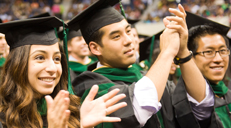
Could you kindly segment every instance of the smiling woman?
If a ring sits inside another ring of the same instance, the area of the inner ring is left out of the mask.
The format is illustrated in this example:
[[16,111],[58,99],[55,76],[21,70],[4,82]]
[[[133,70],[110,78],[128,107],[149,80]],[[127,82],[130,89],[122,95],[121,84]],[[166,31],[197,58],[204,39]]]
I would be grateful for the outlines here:
[[[116,122],[120,121],[120,118],[107,118],[106,115],[111,113],[122,107],[126,106],[126,103],[114,104],[126,96],[122,94],[115,96],[119,91],[118,89],[114,90],[103,96],[97,99],[93,100],[98,90],[97,86],[93,86],[89,94],[83,104],[84,108],[81,108],[81,117],[80,114],[80,101],[78,97],[66,91],[68,87],[68,70],[66,57],[63,49],[57,39],[53,27],[63,26],[63,23],[55,17],[46,17],[44,18],[40,18],[16,21],[5,23],[0,25],[0,32],[4,33],[11,50],[3,68],[2,76],[0,85],[0,124],[2,124],[4,128],[10,128],[14,127],[21,128],[27,127],[40,128],[44,127],[53,128],[64,128],[71,127],[78,128],[93,127],[102,122]],[[85,121],[91,119],[91,122]]]
[[30,74],[28,77],[29,82],[33,89],[39,93],[40,94],[44,95],[51,94],[58,83],[60,79],[61,73],[62,75],[61,58],[61,54],[59,49],[59,45],[58,43],[54,43],[56,44],[46,46],[44,45],[32,45],[31,47],[29,59],[28,64],[28,74]]

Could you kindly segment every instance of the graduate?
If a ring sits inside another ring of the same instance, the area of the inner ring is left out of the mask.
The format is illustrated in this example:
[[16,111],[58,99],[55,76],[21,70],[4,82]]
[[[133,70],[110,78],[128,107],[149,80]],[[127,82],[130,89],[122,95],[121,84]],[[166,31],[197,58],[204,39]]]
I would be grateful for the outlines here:
[[87,66],[93,63],[94,63],[94,61],[88,57],[90,53],[89,49],[80,31],[70,30],[69,31],[67,37],[68,37],[67,40],[69,56],[69,67],[74,71],[76,75],[78,75],[83,72],[86,71],[87,71]]
[[[72,81],[80,74],[85,71],[87,71],[88,66],[94,63],[95,61],[90,58],[89,57],[90,53],[91,54],[87,45],[85,41],[82,36],[81,32],[80,31],[70,30],[72,29],[67,29],[67,45],[69,57],[69,61],[68,61],[70,69],[71,69],[70,72],[71,81]],[[60,31],[58,34],[60,40],[63,40],[63,31]]]
[[[99,0],[68,22],[68,26],[76,30],[80,29],[84,38],[92,53],[98,57],[99,61],[92,72],[86,71],[80,75],[72,82],[76,93],[83,100],[88,93],[93,83],[99,84],[99,90],[97,96],[100,96],[114,88],[120,88],[121,92],[125,93],[128,96],[123,100],[129,105],[109,115],[110,116],[117,116],[121,118],[121,122],[117,123],[103,123],[95,127],[98,128],[139,128],[145,126],[148,120],[151,118],[150,125],[146,126],[151,128],[160,127],[160,121],[154,123],[156,115],[152,115],[159,111],[161,107],[160,102],[161,99],[166,86],[173,86],[167,82],[170,69],[173,60],[177,55],[179,62],[176,63],[181,63],[182,76],[187,86],[187,92],[199,102],[205,98],[205,89],[207,85],[205,80],[193,61],[191,60],[192,54],[187,48],[187,42],[188,32],[185,20],[186,15],[182,6],[179,4],[179,11],[175,9],[170,9],[170,12],[176,15],[166,18],[165,21],[167,27],[161,36],[161,52],[156,62],[151,67],[147,73],[143,75],[135,68],[131,66],[136,60],[135,52],[134,37],[131,32],[131,26],[121,14],[112,7],[114,5],[120,1],[117,0]],[[167,110],[165,114],[170,114],[170,116],[164,115],[162,116],[165,117],[164,122],[166,128],[176,127],[172,108],[168,109],[171,105],[171,101],[167,102],[163,102],[163,110]],[[171,99],[168,96],[166,100]],[[199,90],[196,88],[202,88]]]
[[93,86],[80,109],[80,99],[74,95],[71,84],[68,84],[68,71],[67,60],[62,45],[59,44],[55,34],[54,27],[66,25],[64,23],[55,17],[46,17],[44,18],[40,18],[14,21],[2,24],[0,24],[0,32],[5,34],[7,42],[10,47],[10,52],[3,68],[0,85],[0,127],[7,128],[17,127],[18,128],[30,128],[28,127],[38,128],[92,128],[96,125],[103,122],[117,122],[122,119],[115,117],[106,117],[106,115],[111,113],[122,107],[126,106],[126,103],[112,105],[126,96],[123,94],[115,96],[119,91],[118,89],[113,90],[107,94],[99,98],[94,100],[94,98],[98,90],[98,86]]
[[[179,123],[181,128],[230,128],[231,124],[230,112],[231,108],[231,92],[221,79],[223,79],[227,69],[229,61],[230,50],[229,49],[229,42],[226,36],[229,29],[229,27],[220,24],[188,12],[187,13],[187,17],[186,19],[189,30],[188,48],[193,52],[193,59],[205,78],[208,80],[215,96],[209,97],[215,99],[215,102],[207,103],[196,103],[191,100],[187,100],[188,94],[186,97],[185,91],[185,87],[183,81],[178,81],[173,97],[173,103],[177,117],[176,118]],[[200,109],[200,113],[196,115],[193,111],[190,106],[194,106]],[[182,109],[187,111],[182,112]]]

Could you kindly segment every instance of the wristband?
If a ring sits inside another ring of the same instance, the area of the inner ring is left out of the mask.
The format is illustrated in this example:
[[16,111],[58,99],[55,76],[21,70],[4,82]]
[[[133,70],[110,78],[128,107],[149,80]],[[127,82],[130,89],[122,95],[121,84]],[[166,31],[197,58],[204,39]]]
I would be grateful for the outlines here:
[[189,61],[192,57],[193,55],[192,51],[188,51],[190,52],[190,55],[184,58],[175,57],[174,59],[174,63],[177,65],[179,65]]

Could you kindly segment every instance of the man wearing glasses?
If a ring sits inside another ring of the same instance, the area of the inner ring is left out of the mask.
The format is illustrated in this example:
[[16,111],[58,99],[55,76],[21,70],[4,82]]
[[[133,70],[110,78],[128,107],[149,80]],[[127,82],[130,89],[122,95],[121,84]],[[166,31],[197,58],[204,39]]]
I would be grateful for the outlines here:
[[[206,31],[203,33],[208,33],[203,35],[205,36],[201,36],[194,38],[194,41],[196,41],[198,46],[197,45],[197,50],[196,48],[192,49],[196,52],[193,52],[194,56],[194,60],[200,70],[204,76],[208,79],[211,84],[217,84],[222,80],[224,76],[228,66],[230,50],[228,49],[229,45],[229,43],[226,37],[218,33],[214,32],[214,28],[209,26],[200,26],[200,28]],[[208,34],[211,33],[213,34]]]
[[[221,25],[212,21],[203,18],[187,12],[187,18],[186,19],[189,30],[188,47],[193,53],[193,59],[205,78],[208,80],[215,95],[214,100],[216,102],[207,103],[204,101],[199,102],[201,103],[196,103],[192,100],[182,100],[189,96],[184,94],[184,83],[178,81],[173,97],[173,105],[176,111],[176,117],[181,127],[194,128],[230,128],[231,124],[231,90],[229,90],[222,80],[224,78],[227,68],[228,68],[230,51],[229,49],[229,41],[226,36],[229,29],[229,27]],[[191,111],[196,109],[195,108],[201,112],[197,115]],[[181,112],[182,106],[184,107],[184,112]]]
[[[203,25],[190,29],[190,33],[194,33],[189,38],[191,44],[196,43],[194,47],[188,47],[193,51],[194,55],[194,58],[193,56],[194,61],[202,73],[207,79],[210,83],[213,90],[215,94],[215,102],[214,106],[215,108],[215,112],[224,128],[227,128],[231,126],[230,114],[231,108],[231,92],[226,86],[222,80],[223,79],[227,69],[228,68],[230,51],[228,48],[229,47],[229,43],[228,39],[213,27],[207,25]],[[196,36],[192,39],[190,38],[194,36]],[[198,31],[196,34],[193,32]]]

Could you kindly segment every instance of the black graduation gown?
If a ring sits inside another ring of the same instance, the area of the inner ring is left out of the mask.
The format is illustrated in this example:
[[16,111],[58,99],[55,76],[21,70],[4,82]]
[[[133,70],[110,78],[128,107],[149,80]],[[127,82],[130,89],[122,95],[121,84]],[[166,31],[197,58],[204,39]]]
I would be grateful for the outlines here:
[[[163,122],[165,128],[178,128],[178,125],[175,119],[174,111],[173,109],[172,102],[171,97],[172,99],[172,93],[173,93],[175,88],[175,84],[171,81],[167,81],[167,84],[161,99],[160,101],[162,105],[161,109],[160,110],[162,116]],[[144,127],[145,128],[161,128],[161,125],[159,120],[156,114],[155,114],[148,120]]]
[[70,69],[69,72],[70,70],[70,77],[72,83],[74,79],[80,74],[86,70],[88,69],[86,68],[90,67],[88,66],[93,64],[96,62],[92,60],[88,63],[89,64],[84,65],[80,63],[76,62],[69,61],[69,65]]
[[213,108],[214,108],[210,118],[200,121],[197,120],[194,115],[192,111],[192,109],[190,103],[187,98],[185,84],[181,76],[174,91],[174,92],[172,96],[172,100],[173,106],[175,111],[176,119],[179,125],[179,128],[223,128],[222,124],[218,116],[215,111],[215,108],[231,103],[231,90],[229,90],[227,94],[223,97],[225,97],[225,100],[215,97],[215,104]]
[[[115,112],[109,115],[110,116],[119,117],[123,120],[120,122],[113,123],[114,127],[117,128],[139,128],[139,123],[136,118],[132,107],[132,101],[134,86],[134,82],[133,84],[129,86],[126,84],[122,82],[119,81],[115,83],[115,86],[112,86],[109,90],[109,91],[119,87],[120,91],[118,94],[124,93],[126,96],[127,97],[123,99],[118,102],[126,102],[127,104],[127,106],[118,110]],[[90,89],[93,85],[98,84],[98,85],[106,83],[113,83],[112,81],[105,77],[97,73],[87,71],[85,72],[84,72],[78,76],[76,78],[72,83],[75,92],[77,96],[82,97],[84,93],[87,89]]]
[[[136,128],[140,127],[138,122],[134,114],[133,108],[132,107],[132,103],[134,86],[135,82],[134,84],[133,82],[131,86],[130,83],[125,83],[121,81],[112,81],[105,77],[97,73],[86,71],[78,76],[72,83],[75,93],[76,91],[77,96],[82,97],[85,91],[86,90],[90,88],[94,85],[96,84],[111,83],[111,82],[115,83],[115,86],[111,87],[110,90],[115,89],[113,88],[118,88],[120,89],[120,93],[122,93],[126,94],[126,98],[121,101],[125,101],[128,104],[127,107],[121,109],[111,114],[111,116],[121,117],[122,121],[117,123],[113,123],[114,127],[117,128]],[[168,81],[163,95],[161,100],[162,106],[161,112],[163,119],[165,127],[166,128],[176,128],[177,124],[174,118],[174,113],[171,101],[171,94],[174,90],[175,86],[173,82]],[[156,114],[155,114],[148,120],[144,127],[145,128],[161,128],[160,123]]]
[[69,72],[70,70],[70,77],[72,83],[73,81],[73,80],[79,75],[77,74],[72,70],[70,68]]

